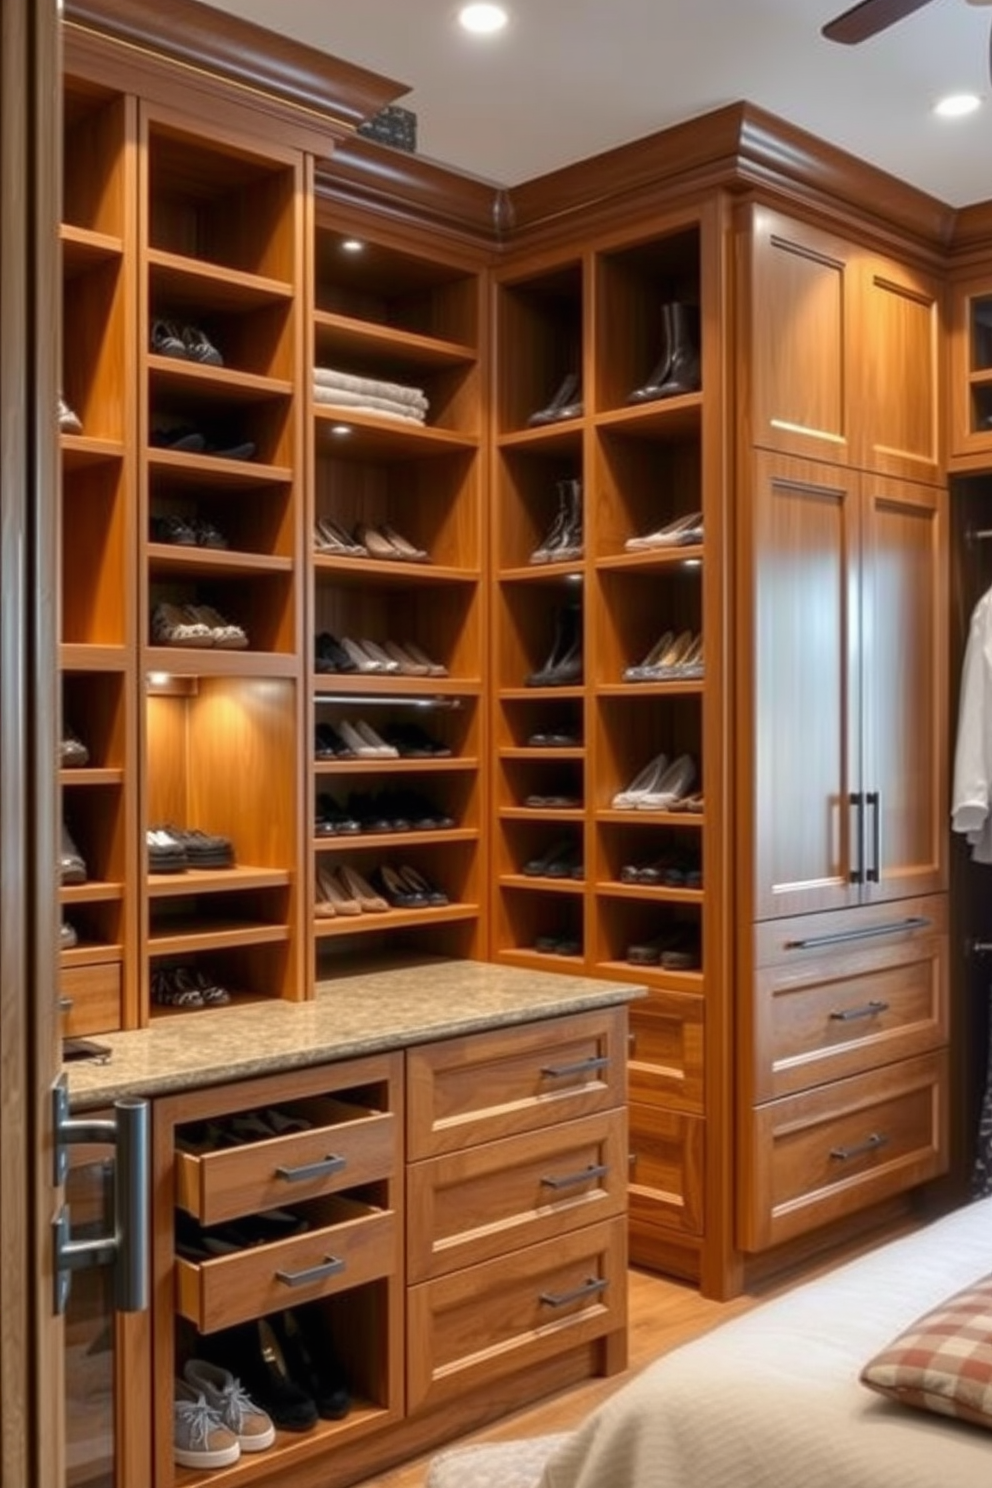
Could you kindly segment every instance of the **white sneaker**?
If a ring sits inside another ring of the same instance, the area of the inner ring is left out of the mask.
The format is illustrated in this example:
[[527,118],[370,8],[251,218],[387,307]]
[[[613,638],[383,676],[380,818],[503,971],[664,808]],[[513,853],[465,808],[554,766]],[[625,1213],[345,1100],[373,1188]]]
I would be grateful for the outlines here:
[[201,1391],[181,1379],[176,1379],[174,1387],[174,1458],[177,1464],[197,1469],[218,1468],[230,1465],[239,1460],[241,1448],[238,1438],[222,1421],[220,1416],[208,1403]]
[[184,1375],[189,1385],[202,1394],[210,1408],[217,1413],[223,1425],[236,1439],[241,1451],[246,1452],[263,1451],[275,1441],[275,1427],[267,1413],[255,1404],[236,1378],[225,1369],[202,1360],[192,1359],[185,1364]]

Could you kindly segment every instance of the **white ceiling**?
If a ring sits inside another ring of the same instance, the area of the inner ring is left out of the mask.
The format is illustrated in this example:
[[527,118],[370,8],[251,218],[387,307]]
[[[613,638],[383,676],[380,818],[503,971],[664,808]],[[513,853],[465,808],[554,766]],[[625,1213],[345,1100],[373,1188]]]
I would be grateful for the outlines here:
[[[862,157],[954,206],[992,198],[992,102],[989,79],[989,35],[992,12],[958,0],[937,0],[872,40],[851,48],[822,40],[819,27],[854,2],[842,0],[505,0],[511,11],[511,26],[494,39],[471,38],[454,25],[457,0],[210,0],[219,7],[410,85],[410,93],[398,101],[418,115],[418,153],[507,186],[732,102],[746,99]],[[977,91],[986,102],[976,115],[953,121],[940,121],[929,112],[938,96],[957,91]]]

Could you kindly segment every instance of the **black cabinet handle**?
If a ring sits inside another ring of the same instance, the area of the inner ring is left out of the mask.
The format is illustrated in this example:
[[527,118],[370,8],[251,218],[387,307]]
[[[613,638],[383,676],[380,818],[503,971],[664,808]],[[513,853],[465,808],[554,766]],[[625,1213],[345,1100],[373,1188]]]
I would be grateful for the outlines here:
[[837,932],[823,935],[785,942],[785,949],[809,949],[873,938],[895,933],[926,928],[933,922],[925,916],[909,916],[902,920],[853,930]]
[[852,826],[852,866],[848,880],[853,884],[861,884],[864,879],[864,798],[861,792],[852,792],[849,796],[849,804],[854,814]]
[[343,1171],[347,1166],[347,1158],[329,1154],[325,1159],[292,1168],[280,1166],[275,1171],[277,1176],[289,1182],[302,1182]]
[[830,1020],[845,1022],[850,1022],[865,1018],[878,1016],[889,1009],[889,1004],[881,1000],[871,1000],[866,1005],[859,1007],[834,1011],[829,1014]]
[[341,1273],[346,1269],[346,1260],[330,1256],[324,1262],[313,1267],[297,1272],[276,1271],[276,1278],[281,1282],[290,1287],[298,1287],[308,1285]]
[[580,1300],[603,1292],[610,1283],[604,1279],[592,1278],[572,1291],[557,1294],[549,1293],[541,1293],[539,1299],[544,1304],[554,1308],[560,1308]]
[[569,1064],[557,1066],[541,1066],[541,1074],[555,1078],[561,1078],[573,1075],[588,1073],[607,1068],[610,1062],[609,1058],[604,1056],[592,1056],[586,1059]]
[[587,1182],[607,1176],[609,1170],[608,1165],[591,1165],[585,1169],[575,1173],[559,1176],[542,1176],[540,1180],[541,1185],[546,1186],[556,1191],[580,1185]]
[[866,792],[865,798],[866,808],[872,811],[872,865],[868,868],[865,876],[867,882],[876,883],[881,882],[881,862],[882,856],[881,833],[881,793],[877,791]]
[[865,1141],[852,1147],[839,1147],[830,1149],[830,1157],[835,1160],[845,1162],[878,1150],[887,1144],[889,1140],[887,1136],[877,1133],[872,1133]]

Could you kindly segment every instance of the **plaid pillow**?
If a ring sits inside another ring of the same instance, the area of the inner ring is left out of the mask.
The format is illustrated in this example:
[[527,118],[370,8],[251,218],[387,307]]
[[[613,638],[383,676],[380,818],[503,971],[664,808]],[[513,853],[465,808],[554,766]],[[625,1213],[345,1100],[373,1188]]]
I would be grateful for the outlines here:
[[992,1274],[957,1293],[920,1318],[864,1366],[859,1377],[866,1386],[900,1403],[992,1428]]

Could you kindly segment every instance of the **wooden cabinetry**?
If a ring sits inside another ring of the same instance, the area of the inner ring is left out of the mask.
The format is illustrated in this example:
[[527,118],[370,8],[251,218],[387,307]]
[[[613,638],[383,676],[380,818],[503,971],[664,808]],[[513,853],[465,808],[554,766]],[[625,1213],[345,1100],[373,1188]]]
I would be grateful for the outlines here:
[[980,470],[987,467],[989,454],[992,449],[992,271],[971,269],[953,280],[950,299],[950,323],[949,452],[952,458],[965,461],[965,468]]

